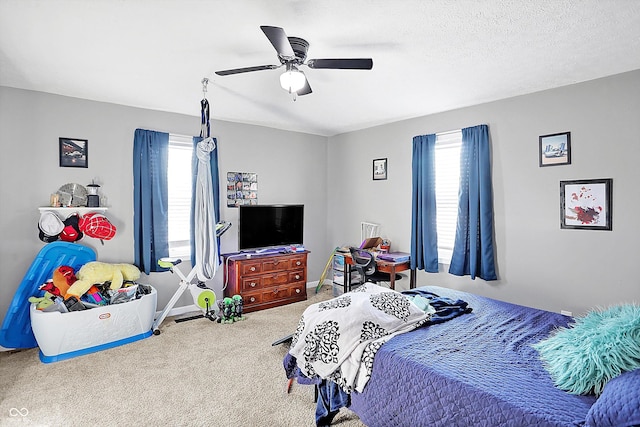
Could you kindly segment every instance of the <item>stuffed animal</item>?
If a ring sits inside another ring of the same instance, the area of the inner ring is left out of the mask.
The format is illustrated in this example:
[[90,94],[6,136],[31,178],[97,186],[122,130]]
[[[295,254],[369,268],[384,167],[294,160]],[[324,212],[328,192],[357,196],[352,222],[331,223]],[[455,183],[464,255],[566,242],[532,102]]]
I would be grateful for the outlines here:
[[111,282],[110,289],[114,290],[120,288],[124,281],[134,281],[140,278],[140,271],[135,265],[122,263],[114,264],[93,261],[87,263],[80,268],[76,274],[77,280],[68,290],[65,295],[65,300],[73,296],[79,299],[84,294],[95,284],[103,283],[108,281]]
[[53,295],[58,297],[62,297],[63,294],[60,291],[54,284],[53,280],[50,279],[38,288],[40,290],[51,293]]
[[74,284],[77,280],[73,268],[69,266],[59,266],[53,273],[53,284],[58,292],[51,290],[45,289],[52,293],[59,296],[63,296],[67,293],[70,286]]
[[31,297],[27,300],[31,303],[35,303],[38,310],[45,310],[54,304],[56,296],[46,291],[42,297]]

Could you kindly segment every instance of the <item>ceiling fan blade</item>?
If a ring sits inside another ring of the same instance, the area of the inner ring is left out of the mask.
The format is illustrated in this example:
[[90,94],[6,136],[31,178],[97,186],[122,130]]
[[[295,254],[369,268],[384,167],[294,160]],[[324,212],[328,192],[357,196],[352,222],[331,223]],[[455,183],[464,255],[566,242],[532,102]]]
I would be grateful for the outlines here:
[[275,69],[281,67],[276,65],[265,65],[261,66],[257,66],[226,70],[216,71],[215,74],[222,76],[224,76],[236,74],[256,71],[265,70],[270,70]]
[[278,53],[278,56],[281,58],[290,60],[295,58],[295,54],[293,50],[285,32],[282,28],[278,27],[268,26],[262,26],[260,27],[271,43]]
[[308,68],[320,69],[353,69],[370,70],[373,66],[373,62],[371,58],[352,58],[348,59],[310,59],[307,63]]
[[[309,83],[307,76],[305,74],[305,84],[301,89],[296,92],[298,96],[301,96],[306,95],[312,93],[312,90]],[[303,72],[301,71],[300,71],[301,73]]]

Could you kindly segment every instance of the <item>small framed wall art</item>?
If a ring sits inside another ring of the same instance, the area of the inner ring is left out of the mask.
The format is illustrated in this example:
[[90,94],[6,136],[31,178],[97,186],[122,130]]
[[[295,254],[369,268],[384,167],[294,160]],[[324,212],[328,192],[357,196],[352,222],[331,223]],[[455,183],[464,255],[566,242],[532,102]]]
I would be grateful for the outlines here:
[[88,168],[88,140],[83,139],[63,138],[59,138],[59,167],[73,167]]
[[608,178],[606,179],[576,180],[570,181],[560,181],[561,215],[561,229],[568,229],[612,230],[612,179]]
[[547,166],[566,165],[571,164],[571,137],[570,132],[552,134],[539,136],[539,166],[542,167]]
[[373,159],[373,180],[387,180],[387,158],[382,158],[380,159]]

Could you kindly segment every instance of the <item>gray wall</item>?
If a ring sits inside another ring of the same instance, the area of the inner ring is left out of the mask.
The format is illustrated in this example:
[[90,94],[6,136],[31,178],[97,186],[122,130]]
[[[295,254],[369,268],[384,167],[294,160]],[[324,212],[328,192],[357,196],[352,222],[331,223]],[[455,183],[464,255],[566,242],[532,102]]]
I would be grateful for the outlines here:
[[[133,206],[132,147],[135,128],[142,128],[187,135],[199,134],[200,128],[199,104],[194,105],[194,116],[166,113],[10,88],[0,87],[0,145],[3,153],[0,160],[0,271],[4,272],[0,281],[0,322],[4,316],[12,298],[26,271],[44,244],[38,239],[37,224],[39,216],[37,207],[49,204],[49,196],[65,183],[74,182],[86,185],[96,178],[107,198],[109,208],[107,215],[117,228],[117,236],[101,246],[97,240],[86,237],[80,242],[95,249],[99,260],[107,262],[133,262]],[[226,171],[254,172],[258,174],[259,202],[264,203],[301,203],[305,205],[305,243],[310,252],[309,281],[318,280],[326,261],[325,248],[327,244],[325,229],[327,138],[250,125],[212,121],[212,133],[218,140],[222,195],[226,197]],[[89,168],[60,168],[58,161],[58,137],[88,139]],[[150,277],[142,277],[141,282],[150,283],[158,288],[158,309],[163,308],[178,286],[177,276],[167,273],[152,273]],[[221,218],[231,222],[233,226],[222,238],[222,252],[237,251],[237,208],[221,208]],[[221,270],[208,285],[221,297],[223,275]],[[175,307],[194,303],[189,295],[185,294]],[[185,274],[189,268],[188,263],[181,265]]]
[[[391,239],[393,250],[409,251],[411,208],[411,142],[414,135],[444,131],[485,123],[489,125],[492,146],[497,264],[500,280],[493,282],[454,277],[444,272],[435,274],[418,273],[418,285],[445,285],[517,303],[557,311],[564,309],[578,314],[590,308],[625,301],[640,301],[640,286],[632,269],[640,254],[636,244],[640,237],[635,213],[640,211],[637,186],[640,181],[640,169],[634,163],[640,156],[640,70],[607,78],[372,128],[329,138],[214,120],[211,131],[219,140],[220,172],[245,171],[258,173],[260,203],[305,203],[305,244],[310,251],[309,281],[318,280],[330,252],[336,245],[359,243],[361,221],[381,223],[381,235]],[[37,236],[38,206],[47,205],[50,193],[66,182],[88,183],[96,177],[108,199],[108,215],[118,228],[118,235],[103,246],[88,237],[81,241],[97,250],[98,259],[108,262],[133,262],[131,153],[134,128],[144,128],[181,134],[199,133],[199,105],[193,117],[0,87],[0,234],[0,317],[4,314],[22,277],[42,245]],[[559,180],[613,178],[613,232],[559,229]],[[572,165],[538,168],[538,135],[572,131]],[[58,137],[89,139],[89,169],[58,167]],[[158,309],[164,307],[177,285],[176,277],[166,273],[144,278],[159,289]],[[235,225],[222,239],[223,252],[237,249],[237,209],[223,208],[221,216]],[[388,157],[388,180],[372,181],[372,159]],[[223,274],[218,274],[209,285],[220,295]],[[185,295],[177,306],[191,304],[191,298]],[[400,289],[409,286],[406,278],[399,283]]]
[[[410,251],[411,193],[411,148],[413,136],[452,130],[484,123],[489,125],[491,141],[498,281],[488,282],[449,275],[443,265],[440,273],[418,272],[418,285],[444,285],[508,301],[555,311],[566,310],[579,314],[592,307],[627,301],[640,301],[640,285],[634,268],[639,258],[640,226],[636,223],[640,205],[637,186],[640,182],[640,169],[636,163],[640,155],[640,70],[612,77],[381,126],[330,138],[328,163],[329,197],[328,228],[331,242],[352,243],[359,241],[359,221],[382,223],[381,235],[392,240],[392,250]],[[613,178],[613,231],[560,230],[559,185],[560,180]],[[538,135],[571,131],[572,165],[539,168],[538,160]],[[388,180],[374,182],[371,177],[372,159],[388,157]]]

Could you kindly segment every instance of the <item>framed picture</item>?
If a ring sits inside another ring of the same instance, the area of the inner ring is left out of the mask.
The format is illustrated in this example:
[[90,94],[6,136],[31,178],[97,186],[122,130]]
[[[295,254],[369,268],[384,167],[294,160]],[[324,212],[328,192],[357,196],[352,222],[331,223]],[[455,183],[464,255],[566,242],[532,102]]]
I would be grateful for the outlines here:
[[380,159],[373,159],[373,180],[387,180],[387,158],[382,158]]
[[579,180],[569,181],[560,181],[561,215],[561,229],[570,229],[612,230],[612,179],[606,179]]
[[88,168],[88,140],[68,138],[59,138],[59,167],[75,167]]
[[571,164],[571,143],[570,132],[566,132],[560,133],[539,136],[539,166],[542,167],[547,166],[566,165]]
[[254,205],[258,204],[258,190],[257,173],[236,172],[227,172],[227,207],[238,207],[241,205]]

